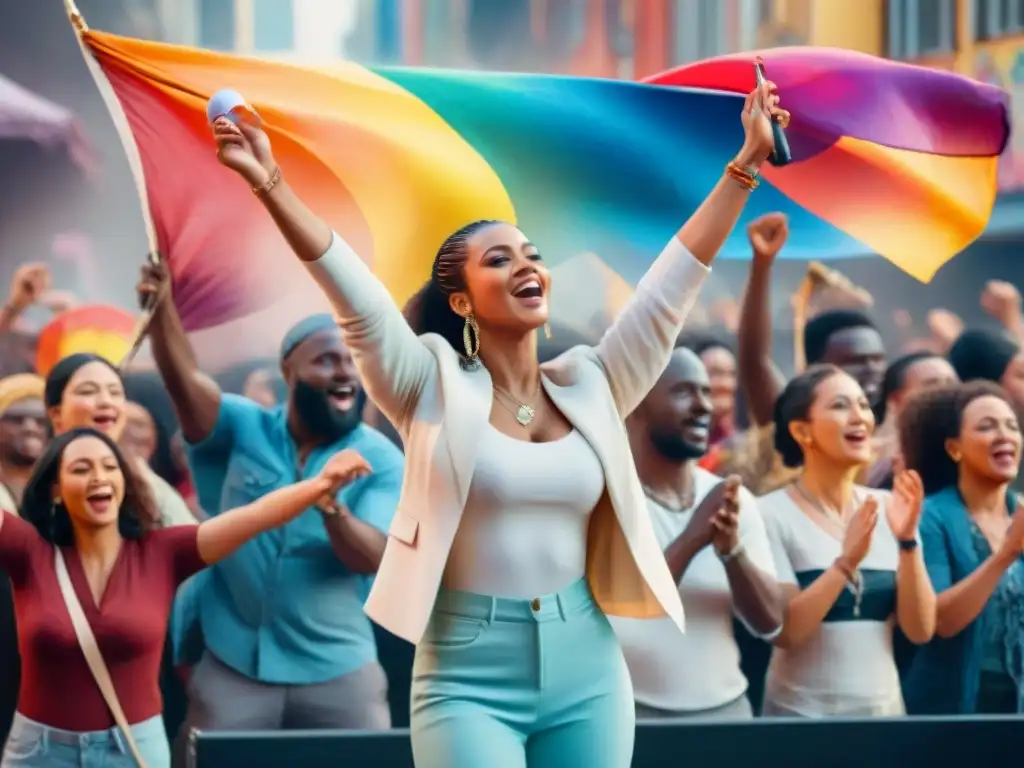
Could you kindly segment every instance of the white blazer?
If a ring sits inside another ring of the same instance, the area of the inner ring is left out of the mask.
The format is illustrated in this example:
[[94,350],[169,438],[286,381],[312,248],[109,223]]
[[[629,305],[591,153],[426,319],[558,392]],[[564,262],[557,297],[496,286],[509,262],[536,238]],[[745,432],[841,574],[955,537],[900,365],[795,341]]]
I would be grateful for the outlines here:
[[[474,473],[477,446],[492,410],[492,382],[485,367],[463,371],[458,353],[437,334],[415,335],[387,291],[357,254],[336,234],[328,251],[306,266],[333,304],[345,339],[370,398],[398,430],[404,442],[406,461],[401,497],[389,533],[386,549],[365,608],[370,618],[395,635],[417,644],[428,623]],[[592,446],[604,469],[607,490],[592,515],[588,533],[587,578],[598,605],[609,615],[637,618],[671,617],[682,632],[685,624],[679,594],[649,519],[623,421],[648,393],[665,369],[686,316],[710,270],[694,258],[676,237],[672,239],[639,284],[634,296],[596,347],[577,346],[541,367],[542,385],[555,405]]]

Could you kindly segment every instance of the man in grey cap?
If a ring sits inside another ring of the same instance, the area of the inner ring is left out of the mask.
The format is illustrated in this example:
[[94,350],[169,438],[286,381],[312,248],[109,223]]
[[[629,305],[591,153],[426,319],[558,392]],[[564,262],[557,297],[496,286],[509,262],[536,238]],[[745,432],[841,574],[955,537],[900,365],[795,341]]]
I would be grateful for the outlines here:
[[[366,399],[334,318],[326,314],[307,317],[288,331],[281,346],[281,369],[289,390],[285,403],[268,409],[246,398],[222,392],[200,369],[170,297],[158,303],[149,332],[154,357],[178,416],[201,506],[209,515],[248,503],[299,478],[315,476],[330,455],[344,449],[357,450],[370,464],[373,474],[343,489],[335,499],[326,499],[286,526],[259,537],[185,587],[180,594],[174,625],[187,629],[189,614],[197,615],[206,649],[189,679],[187,728],[210,730],[273,730],[285,728],[387,729],[390,725],[386,677],[378,661],[372,627],[361,606],[379,564],[402,483],[403,455],[388,439],[361,421]],[[138,290],[143,296],[170,290],[165,267],[146,265]]]

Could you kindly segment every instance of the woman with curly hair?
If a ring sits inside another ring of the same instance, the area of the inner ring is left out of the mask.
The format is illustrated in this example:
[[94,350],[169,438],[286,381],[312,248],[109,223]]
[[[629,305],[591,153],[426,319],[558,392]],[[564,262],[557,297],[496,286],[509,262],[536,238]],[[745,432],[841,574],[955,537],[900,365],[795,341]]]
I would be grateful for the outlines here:
[[918,544],[917,527],[923,495],[920,479],[910,471],[898,474],[892,495],[857,485],[854,479],[871,458],[874,418],[870,402],[856,380],[835,365],[814,365],[789,382],[775,404],[775,444],[786,466],[801,469],[795,482],[758,500],[773,550],[777,574],[787,601],[783,630],[776,640],[766,682],[764,714],[782,716],[886,716],[903,714],[904,706],[893,648],[893,629],[896,624],[914,643],[927,643],[934,631],[935,599]]
[[936,638],[916,653],[903,685],[908,709],[913,714],[1014,713],[1024,712],[1024,564],[1021,559],[1024,542],[1024,515],[1015,513],[1021,503],[1010,487],[1018,475],[1022,442],[1019,419],[1006,392],[994,383],[978,381],[925,393],[909,403],[900,421],[900,441],[907,466],[919,472],[927,494],[921,519],[921,535],[927,570],[937,592]]
[[[107,433],[81,427],[60,434],[41,458],[25,490],[19,517],[9,512],[0,513],[0,567],[13,584],[22,670],[18,709],[0,764],[5,768],[101,766],[124,768],[136,765],[134,749],[149,768],[171,765],[158,679],[169,613],[177,586],[194,573],[226,557],[255,536],[294,518],[322,497],[370,470],[360,455],[346,450],[331,458],[319,476],[273,492],[254,502],[197,525],[154,529],[157,519],[129,462]],[[121,734],[79,643],[57,578],[64,562],[73,590],[90,627],[130,727]]]

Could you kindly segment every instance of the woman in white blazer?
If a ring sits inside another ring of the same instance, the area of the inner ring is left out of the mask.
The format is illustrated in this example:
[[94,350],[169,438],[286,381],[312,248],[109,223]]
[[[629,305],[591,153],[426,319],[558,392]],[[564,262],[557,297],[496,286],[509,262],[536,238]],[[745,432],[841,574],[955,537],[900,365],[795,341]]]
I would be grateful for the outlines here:
[[370,398],[401,433],[407,455],[403,492],[366,611],[378,624],[417,645],[412,696],[412,743],[418,768],[627,767],[631,761],[634,732],[633,698],[628,672],[606,616],[669,617],[683,630],[683,610],[648,517],[622,422],[658,379],[714,257],[734,226],[773,146],[770,117],[787,120],[772,83],[748,95],[741,115],[746,141],[709,196],[666,247],[637,288],[634,298],[596,348],[577,347],[543,366],[538,365],[536,333],[547,321],[550,278],[536,248],[516,227],[500,222],[473,222],[451,236],[438,251],[430,281],[412,308],[419,337],[358,255],[292,193],[273,158],[267,136],[259,128],[219,119],[213,125],[222,164],[242,175],[266,206],[286,239],[332,302]]

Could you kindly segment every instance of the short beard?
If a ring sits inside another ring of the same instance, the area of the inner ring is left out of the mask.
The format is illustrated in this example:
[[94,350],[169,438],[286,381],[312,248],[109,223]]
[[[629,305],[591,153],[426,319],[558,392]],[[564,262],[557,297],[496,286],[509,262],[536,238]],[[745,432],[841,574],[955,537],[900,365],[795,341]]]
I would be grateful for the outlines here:
[[292,404],[304,427],[313,435],[330,442],[335,442],[345,437],[360,425],[363,419],[363,412],[367,399],[365,391],[361,389],[357,390],[353,407],[347,412],[340,411],[332,405],[326,392],[312,387],[301,381],[297,381],[292,392]]
[[37,462],[39,457],[31,457],[18,451],[11,449],[0,455],[0,464],[20,469],[28,469],[33,467]]
[[650,438],[653,446],[664,458],[676,462],[683,462],[702,458],[706,453],[706,448],[689,443],[677,434],[650,432]]

